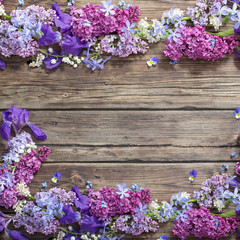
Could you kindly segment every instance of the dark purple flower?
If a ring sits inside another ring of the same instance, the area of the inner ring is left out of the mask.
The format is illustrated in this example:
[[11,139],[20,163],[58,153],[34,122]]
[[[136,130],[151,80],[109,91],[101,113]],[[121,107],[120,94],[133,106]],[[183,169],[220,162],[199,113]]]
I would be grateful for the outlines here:
[[19,240],[29,240],[24,234],[15,230],[8,232],[8,234],[12,239]]
[[77,186],[74,186],[72,189],[72,191],[76,193],[76,198],[74,202],[76,207],[79,208],[80,208],[80,212],[84,212],[88,210],[89,210],[90,206],[89,208],[89,201],[90,199],[86,196],[81,194]]
[[41,31],[42,31],[44,35],[38,40],[39,45],[44,46],[50,45],[58,43],[61,39],[61,33],[57,31],[58,32],[53,32],[52,27],[49,25],[44,25],[43,27],[42,25]]
[[72,54],[74,56],[78,56],[82,49],[84,48],[88,48],[89,44],[86,42],[81,42],[81,39],[79,37],[68,35],[70,34],[65,34],[63,37],[61,42],[60,45],[62,48],[62,54]]
[[68,205],[63,207],[64,216],[60,219],[60,223],[65,225],[66,224],[71,224],[79,221],[81,217],[80,213],[78,212],[74,212],[71,206]]
[[[57,67],[61,64],[62,60],[62,57],[55,57],[55,56],[60,56],[59,52],[55,50],[53,53],[44,59],[44,63],[46,67],[46,68],[51,69],[53,69]],[[56,55],[54,56],[50,56],[52,55]]]
[[5,214],[3,214],[0,210],[0,232],[2,232],[5,228],[7,224],[8,226],[8,223],[11,218],[11,217]]
[[0,68],[1,70],[5,70],[5,68],[6,66],[4,61],[0,58]]
[[81,226],[80,231],[81,233],[86,232],[90,232],[91,234],[95,234],[98,229],[98,228],[106,226],[104,225],[106,224],[102,221],[98,221],[98,218],[94,216],[93,216],[89,213],[84,213],[86,214],[82,214],[81,220],[79,222],[80,228]]
[[[64,238],[64,240],[72,240],[71,236],[72,237],[75,237],[75,240],[80,240],[81,238],[81,234],[78,233],[80,232],[75,229],[73,229],[70,234],[69,232]],[[72,234],[75,233],[77,234]]]
[[20,109],[16,107],[13,105],[11,108],[6,111],[2,113],[3,120],[4,122],[0,129],[1,135],[3,139],[8,141],[11,136],[11,130],[12,128],[16,135],[20,133],[20,132],[25,126],[29,126],[33,132],[34,136],[41,140],[45,140],[47,137],[45,133],[39,128],[29,121],[29,116],[30,112],[25,109]]
[[240,57],[240,52],[239,50],[236,54],[237,57]]
[[60,28],[61,30],[61,32],[65,32],[70,30],[72,26],[71,25],[71,19],[72,19],[70,15],[65,13],[63,13],[58,4],[59,3],[55,3],[52,5],[52,9],[56,11],[56,15],[57,15],[54,20],[56,26]]

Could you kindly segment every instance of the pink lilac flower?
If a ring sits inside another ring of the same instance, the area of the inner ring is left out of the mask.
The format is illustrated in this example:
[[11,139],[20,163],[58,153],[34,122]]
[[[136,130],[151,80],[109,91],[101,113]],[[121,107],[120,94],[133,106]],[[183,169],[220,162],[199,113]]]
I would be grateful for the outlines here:
[[240,162],[237,162],[235,169],[236,172],[239,177],[240,175]]
[[151,217],[143,215],[139,218],[138,214],[133,216],[129,215],[122,215],[124,216],[120,216],[116,221],[116,225],[117,229],[127,234],[135,235],[139,235],[145,232],[156,232],[158,228],[159,227],[157,222],[151,219]]
[[231,54],[238,44],[239,43],[236,36],[226,37],[222,38],[218,36],[214,36],[205,32],[205,30],[201,25],[197,25],[194,27],[186,27],[177,31],[182,35],[178,38],[177,42],[172,39],[166,39],[165,51],[163,51],[163,55],[169,57],[173,61],[178,61],[182,56],[186,56],[190,59],[196,60],[197,59],[202,59],[210,61],[214,61],[220,58],[223,58],[223,54],[226,53]]
[[140,53],[145,54],[148,48],[148,44],[139,37],[137,36],[131,35],[128,37],[125,35],[119,35],[121,36],[113,35],[106,35],[101,41],[101,45],[102,51],[106,52],[114,56],[125,57],[130,56],[128,55]]
[[192,208],[186,211],[188,216],[183,223],[182,219],[174,220],[175,225],[172,233],[178,237],[178,238],[185,239],[187,236],[192,235],[196,238],[202,238],[204,237],[212,239],[217,239],[228,236],[226,234],[233,234],[236,230],[236,229],[240,224],[240,220],[236,217],[228,218],[224,218],[219,216],[211,215],[210,210],[204,207],[199,208],[201,209],[194,209]]

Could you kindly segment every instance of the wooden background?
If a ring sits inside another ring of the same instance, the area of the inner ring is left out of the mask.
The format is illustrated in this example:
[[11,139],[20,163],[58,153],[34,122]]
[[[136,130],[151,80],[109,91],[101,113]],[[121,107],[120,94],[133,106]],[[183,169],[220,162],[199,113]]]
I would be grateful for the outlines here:
[[[13,58],[7,60],[7,67],[5,71],[0,73],[0,111],[6,110],[13,104],[19,107],[31,110],[31,121],[35,123],[46,132],[48,139],[44,144],[51,147],[52,154],[31,183],[32,192],[38,191],[43,181],[47,181],[49,187],[55,186],[51,181],[52,173],[58,171],[62,173],[62,180],[56,185],[70,190],[75,183],[83,189],[87,180],[92,181],[94,188],[98,189],[106,186],[113,187],[117,184],[125,182],[129,187],[135,183],[143,187],[152,189],[154,199],[169,200],[172,194],[182,191],[189,191],[198,190],[202,181],[219,171],[223,163],[228,164],[232,172],[236,163],[230,159],[230,152],[238,151],[236,139],[239,129],[239,121],[235,120],[233,114],[235,107],[239,107],[240,99],[240,85],[239,76],[240,60],[233,55],[212,63],[201,61],[193,61],[183,58],[176,66],[168,65],[169,60],[161,55],[165,44],[160,43],[150,45],[150,51],[145,55],[131,56],[125,59],[114,58],[106,64],[104,70],[92,72],[83,65],[76,70],[63,64],[57,69],[50,71],[43,68],[35,69],[28,68],[27,59]],[[130,2],[141,7],[142,17],[155,18],[160,19],[163,12],[173,7],[184,9],[194,5],[194,1],[184,0],[139,0]],[[163,224],[156,234],[152,234],[123,239],[157,239],[160,234],[167,234],[170,240],[177,239],[170,234],[173,224]],[[25,7],[32,3],[50,7],[55,1],[44,0],[25,0]],[[150,56],[160,56],[160,63],[155,67],[148,69],[146,62]],[[188,173],[193,169],[198,170],[198,176],[194,184],[188,183]],[[8,13],[18,1],[8,0],[5,4]],[[75,0],[79,7],[88,4],[87,0],[79,1]],[[0,141],[0,150],[3,151],[6,142]],[[61,6],[66,7],[66,1],[60,0]],[[42,235],[32,239],[48,239]],[[9,239],[5,236],[0,235],[0,239]],[[100,3],[94,0],[89,3],[96,4]],[[36,141],[40,147],[43,143]]]

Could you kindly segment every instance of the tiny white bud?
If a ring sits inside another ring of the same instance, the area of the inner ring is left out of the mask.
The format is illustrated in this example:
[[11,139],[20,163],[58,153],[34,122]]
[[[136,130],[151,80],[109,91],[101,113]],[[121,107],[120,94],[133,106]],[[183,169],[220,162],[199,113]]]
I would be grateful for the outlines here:
[[52,59],[51,62],[51,64],[56,64],[57,60],[56,62],[56,59]]
[[73,68],[77,68],[78,66],[79,65],[75,64],[74,63]]
[[48,51],[51,55],[53,52],[53,48],[48,48]]

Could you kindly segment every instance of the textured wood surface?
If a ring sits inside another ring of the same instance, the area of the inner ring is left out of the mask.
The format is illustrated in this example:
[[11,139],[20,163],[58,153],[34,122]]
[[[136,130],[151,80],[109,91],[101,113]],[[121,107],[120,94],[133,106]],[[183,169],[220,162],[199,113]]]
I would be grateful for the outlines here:
[[[240,62],[234,55],[228,56],[214,63],[202,61],[191,61],[184,58],[176,66],[169,65],[168,60],[161,55],[165,44],[159,43],[150,46],[149,52],[145,55],[131,56],[124,59],[114,58],[106,64],[102,71],[92,72],[83,65],[74,71],[71,67],[62,64],[59,68],[51,71],[43,68],[35,69],[28,68],[27,59],[16,58],[6,59],[7,67],[5,72],[0,72],[0,110],[4,110],[14,104],[20,107],[32,110],[31,120],[44,130],[48,136],[48,140],[44,143],[37,141],[38,145],[46,144],[51,147],[52,153],[32,182],[31,187],[33,192],[38,191],[42,182],[46,180],[51,188],[51,173],[58,171],[62,172],[63,176],[57,186],[70,190],[75,183],[83,189],[86,180],[91,180],[96,190],[106,185],[112,187],[119,183],[125,182],[129,185],[136,183],[141,186],[152,189],[153,193],[153,199],[166,200],[179,191],[191,191],[199,189],[201,182],[219,171],[223,163],[228,164],[232,172],[236,161],[230,160],[230,153],[234,151],[239,152],[236,139],[240,126],[233,116],[234,107],[239,107],[240,97],[240,87],[239,74]],[[155,18],[160,19],[163,12],[174,6],[185,10],[189,6],[193,6],[195,1],[181,0],[172,1],[168,0],[135,0],[130,2],[141,7],[142,17]],[[154,240],[161,234],[166,234],[172,240],[177,240],[171,235],[172,223],[162,225],[157,233],[138,237],[127,237],[123,239],[139,239]],[[32,4],[49,7],[56,1],[25,0],[25,6]],[[160,62],[156,67],[149,69],[146,63],[150,56],[159,56]],[[197,169],[199,173],[195,182],[191,184],[187,181],[188,173],[193,169]],[[6,11],[10,11],[18,1],[5,1]],[[29,237],[35,240],[48,240],[48,237],[41,236]],[[75,1],[79,7],[90,2],[86,0]],[[0,141],[0,152],[4,151],[4,141]],[[66,7],[66,1],[60,0],[60,4],[62,8]],[[5,235],[0,235],[0,240],[9,240]],[[101,2],[93,0],[91,4],[98,4]],[[234,236],[230,239],[238,239]]]

